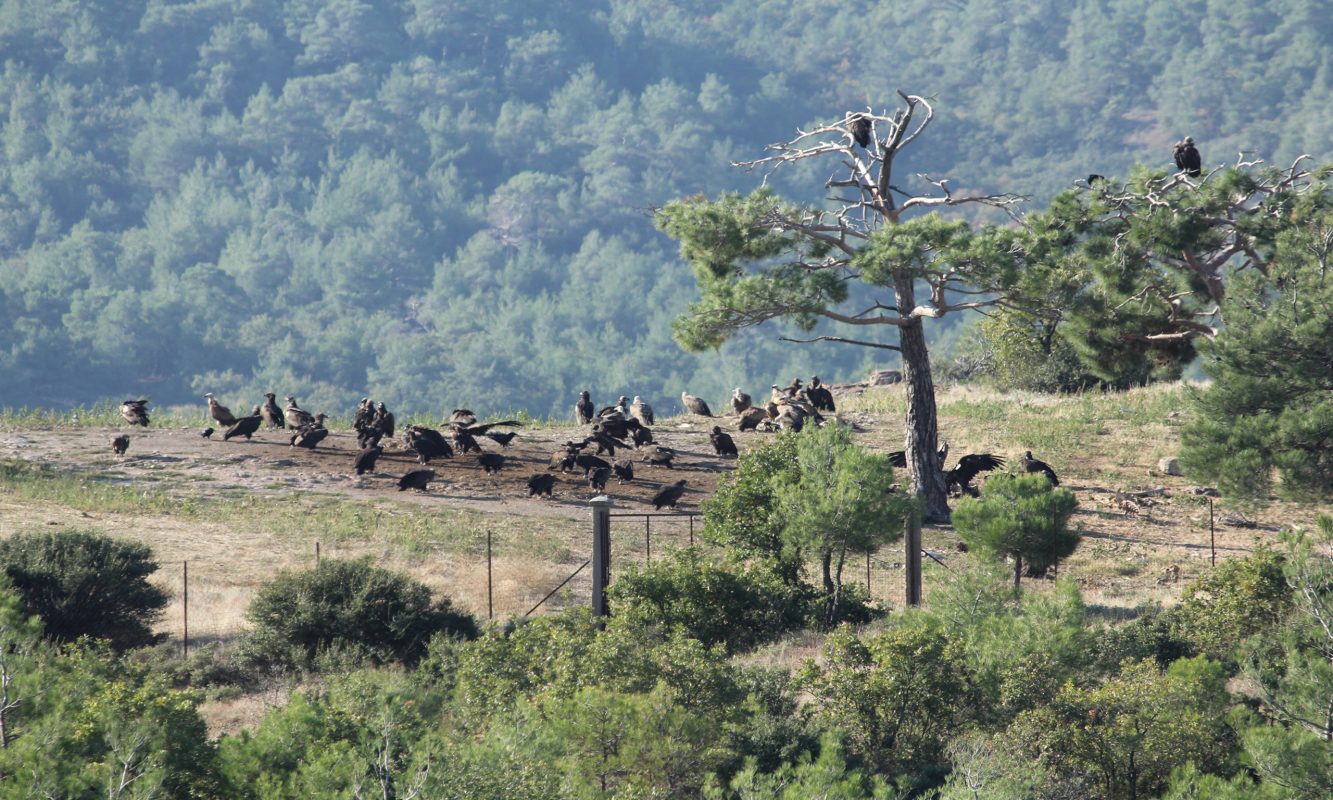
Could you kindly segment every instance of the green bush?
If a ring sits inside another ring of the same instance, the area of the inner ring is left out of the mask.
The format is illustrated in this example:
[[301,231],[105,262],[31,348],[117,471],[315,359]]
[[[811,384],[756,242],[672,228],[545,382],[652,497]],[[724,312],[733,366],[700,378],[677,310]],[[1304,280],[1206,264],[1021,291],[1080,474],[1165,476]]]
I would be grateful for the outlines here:
[[963,497],[952,517],[956,531],[970,549],[1000,557],[1011,556],[1015,562],[1014,587],[1018,588],[1025,561],[1029,568],[1051,567],[1073,552],[1080,539],[1079,533],[1068,530],[1067,523],[1077,505],[1074,495],[1066,489],[1053,489],[1045,476],[1039,473],[1022,476],[998,474],[987,481],[985,496],[979,499]]
[[69,530],[50,533],[20,534],[0,542],[0,566],[20,598],[24,612],[42,618],[48,638],[58,641],[70,641],[84,635],[108,640],[117,650],[149,644],[156,639],[150,627],[168,603],[168,595],[146,579],[159,568],[150,548],[143,543],[116,539],[90,532]]
[[613,614],[633,622],[681,628],[690,636],[710,645],[721,643],[731,652],[744,651],[805,624],[812,600],[781,580],[775,573],[762,567],[743,567],[717,564],[702,556],[696,548],[674,551],[668,557],[642,569],[632,567],[618,577],[609,590]]
[[1284,576],[1282,556],[1269,548],[1261,548],[1245,558],[1226,560],[1185,587],[1179,605],[1172,610],[1172,634],[1189,643],[1198,651],[1213,658],[1235,664],[1237,646],[1249,636],[1276,628],[1292,605],[1292,594]]
[[362,650],[372,661],[383,662],[393,660],[414,663],[424,654],[431,636],[440,631],[471,637],[476,635],[476,624],[469,615],[454,610],[448,597],[433,602],[429,588],[420,582],[371,564],[368,559],[351,561],[325,560],[314,569],[301,572],[284,571],[258,592],[246,615],[256,628],[241,649],[244,660],[257,664],[287,664],[304,668],[312,667],[318,654],[331,648],[342,650]]

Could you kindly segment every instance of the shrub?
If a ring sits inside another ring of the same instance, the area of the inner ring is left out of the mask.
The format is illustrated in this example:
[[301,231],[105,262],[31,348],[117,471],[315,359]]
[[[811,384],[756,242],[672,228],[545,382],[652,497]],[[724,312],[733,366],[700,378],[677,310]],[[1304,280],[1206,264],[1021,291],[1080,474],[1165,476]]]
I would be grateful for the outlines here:
[[301,572],[284,571],[260,590],[246,614],[256,628],[243,647],[243,658],[254,663],[311,667],[318,653],[330,648],[362,650],[377,662],[394,660],[413,663],[424,654],[431,635],[441,631],[471,637],[476,635],[476,624],[469,615],[453,610],[448,597],[432,602],[430,588],[419,582],[371,564],[368,559],[349,561],[325,560],[314,569]]
[[1025,561],[1030,568],[1050,567],[1073,552],[1080,539],[1079,533],[1068,531],[1067,523],[1077,504],[1074,494],[1064,489],[1053,489],[1044,475],[1015,476],[999,474],[986,481],[986,495],[982,499],[962,498],[953,517],[954,525],[961,538],[974,550],[990,553],[998,557],[1011,556],[1015,560],[1014,587],[1018,588]]
[[106,639],[119,650],[151,643],[155,638],[151,628],[168,602],[168,595],[146,579],[159,568],[150,548],[143,543],[116,539],[90,532],[69,530],[50,533],[20,534],[0,542],[0,565],[20,598],[24,612],[42,618],[48,638],[67,642],[82,636]]
[[674,551],[665,559],[642,569],[631,567],[608,589],[614,615],[639,624],[659,624],[683,629],[688,635],[710,645],[722,642],[730,653],[750,649],[804,623],[809,602],[770,570],[759,567],[723,566],[701,557],[697,548]]
[[1260,548],[1246,558],[1227,560],[1186,586],[1179,605],[1171,611],[1172,633],[1193,646],[1200,652],[1216,659],[1234,663],[1237,648],[1244,639],[1254,634],[1276,628],[1292,605],[1292,594],[1284,575],[1282,556],[1269,548]]

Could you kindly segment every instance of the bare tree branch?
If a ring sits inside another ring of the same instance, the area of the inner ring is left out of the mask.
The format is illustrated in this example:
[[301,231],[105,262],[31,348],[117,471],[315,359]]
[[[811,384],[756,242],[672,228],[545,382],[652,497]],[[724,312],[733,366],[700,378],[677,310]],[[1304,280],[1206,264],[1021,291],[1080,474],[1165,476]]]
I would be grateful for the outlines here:
[[827,335],[822,335],[809,339],[797,339],[783,336],[778,338],[782,341],[797,343],[811,343],[823,341],[852,344],[856,345],[901,352],[901,348],[897,346],[887,344]]

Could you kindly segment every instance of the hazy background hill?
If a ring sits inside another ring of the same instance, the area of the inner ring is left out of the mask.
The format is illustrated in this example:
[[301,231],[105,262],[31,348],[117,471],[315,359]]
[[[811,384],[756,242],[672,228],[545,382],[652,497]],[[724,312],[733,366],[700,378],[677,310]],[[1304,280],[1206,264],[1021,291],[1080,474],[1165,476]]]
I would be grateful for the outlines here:
[[[10,0],[0,5],[0,382],[0,405],[67,405],[143,394],[158,402],[190,402],[208,390],[239,406],[267,390],[297,394],[306,406],[343,410],[367,393],[405,411],[470,406],[563,414],[582,387],[604,400],[635,393],[668,408],[683,387],[711,398],[816,371],[828,381],[856,379],[885,355],[852,347],[783,345],[766,329],[704,356],[682,353],[670,340],[670,322],[694,294],[692,277],[646,211],[677,196],[752,188],[756,177],[726,167],[809,122],[888,103],[898,87],[936,97],[939,117],[912,167],[970,185],[1031,195],[1036,206],[1087,173],[1122,174],[1133,162],[1168,165],[1171,142],[1188,133],[1199,141],[1206,164],[1233,160],[1240,149],[1279,163],[1307,151],[1326,161],[1333,136],[1333,19],[1324,0],[1189,0],[755,3],[537,0]],[[809,201],[824,175],[789,174],[778,188]]]

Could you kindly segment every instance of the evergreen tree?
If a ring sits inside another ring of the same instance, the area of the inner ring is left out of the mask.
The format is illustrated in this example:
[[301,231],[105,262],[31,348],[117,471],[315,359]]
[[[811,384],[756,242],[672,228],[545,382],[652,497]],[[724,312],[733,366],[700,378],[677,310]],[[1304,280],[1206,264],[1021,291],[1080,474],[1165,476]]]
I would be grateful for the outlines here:
[[1055,565],[1074,551],[1080,539],[1079,533],[1067,529],[1068,521],[1078,503],[1072,492],[1065,489],[1053,489],[1045,475],[1038,473],[1023,476],[995,475],[986,482],[984,497],[979,499],[967,498],[962,499],[954,515],[955,528],[969,548],[1001,558],[1008,556],[1014,558],[1014,590],[1018,590],[1025,565],[1030,570],[1042,570]]

